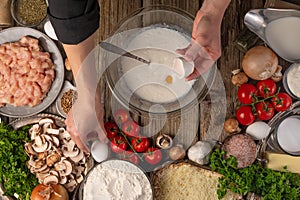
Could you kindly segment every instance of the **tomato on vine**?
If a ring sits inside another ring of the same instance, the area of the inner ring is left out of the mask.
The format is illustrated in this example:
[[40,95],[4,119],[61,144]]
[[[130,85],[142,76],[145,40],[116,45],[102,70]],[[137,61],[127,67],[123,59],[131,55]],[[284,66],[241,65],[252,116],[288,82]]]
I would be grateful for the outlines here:
[[113,138],[112,139],[110,143],[110,146],[112,151],[118,154],[121,153],[127,149],[128,145],[128,144],[126,140],[123,136],[118,135]]
[[252,111],[252,110],[251,106],[242,106],[238,108],[236,112],[236,117],[240,124],[247,126],[251,124],[255,121],[255,117]]
[[109,139],[114,137],[118,135],[119,131],[119,129],[116,123],[111,121],[109,121],[105,123],[104,126],[106,133],[108,139],[109,137]]
[[275,110],[271,103],[267,101],[261,101],[263,102],[258,102],[255,106],[258,118],[263,121],[271,119],[274,115],[274,110]]
[[258,94],[258,90],[254,85],[247,83],[245,83],[240,86],[238,90],[238,98],[241,103],[246,104],[250,104],[256,101]]
[[261,80],[257,82],[256,86],[258,90],[259,94],[262,98],[266,98],[272,96],[276,94],[277,88],[276,83],[271,79],[267,79],[265,80]]
[[271,99],[271,102],[274,107],[277,111],[284,111],[288,109],[289,109],[292,104],[292,99],[287,93],[281,92],[280,93]]

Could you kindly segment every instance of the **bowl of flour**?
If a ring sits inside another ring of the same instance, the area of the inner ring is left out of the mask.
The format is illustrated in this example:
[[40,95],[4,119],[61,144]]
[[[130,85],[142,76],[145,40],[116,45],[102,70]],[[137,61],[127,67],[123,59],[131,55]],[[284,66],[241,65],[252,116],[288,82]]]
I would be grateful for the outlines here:
[[172,68],[174,60],[180,56],[176,52],[177,49],[181,49],[186,47],[190,44],[191,33],[193,25],[193,17],[184,11],[169,7],[159,6],[154,6],[149,8],[144,8],[134,13],[125,19],[119,24],[117,29],[108,41],[134,54],[152,62],[149,65],[126,57],[117,56],[108,52],[108,57],[111,56],[109,65],[106,71],[106,78],[109,88],[116,99],[124,106],[140,112],[159,114],[172,113],[180,111],[189,106],[197,104],[205,97],[214,79],[216,71],[216,64],[207,72],[195,80],[189,81],[175,72]]
[[97,199],[113,200],[117,199],[122,200],[153,200],[153,193],[151,184],[147,176],[140,168],[133,164],[127,161],[121,160],[107,160],[95,166],[88,174],[85,179],[81,184],[78,193],[78,198],[84,200],[93,200]]

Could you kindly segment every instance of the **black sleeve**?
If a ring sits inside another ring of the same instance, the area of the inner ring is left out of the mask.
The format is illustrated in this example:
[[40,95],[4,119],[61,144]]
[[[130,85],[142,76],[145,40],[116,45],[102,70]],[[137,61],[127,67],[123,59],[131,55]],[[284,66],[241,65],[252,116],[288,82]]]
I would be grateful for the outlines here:
[[69,44],[77,44],[84,40],[94,33],[98,29],[99,25],[99,6],[97,0],[48,0],[48,15],[51,22],[58,38],[62,43]]

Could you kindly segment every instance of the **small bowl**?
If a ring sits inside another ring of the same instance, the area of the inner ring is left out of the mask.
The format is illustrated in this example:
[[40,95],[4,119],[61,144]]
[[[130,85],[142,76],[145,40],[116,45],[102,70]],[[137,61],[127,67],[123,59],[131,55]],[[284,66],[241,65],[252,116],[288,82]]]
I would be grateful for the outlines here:
[[[275,141],[278,146],[281,150],[287,154],[294,156],[300,156],[300,150],[299,145],[295,147],[295,142],[296,140],[297,142],[299,137],[297,131],[299,126],[300,120],[300,116],[298,115],[292,115],[290,116],[282,119],[279,123],[277,127],[275,127],[274,135]],[[294,136],[290,135],[294,133]],[[281,143],[280,140],[283,139]],[[290,143],[287,142],[289,141]]]
[[56,105],[57,112],[63,117],[66,118],[67,114],[63,109],[61,105],[61,100],[63,96],[64,93],[70,90],[76,91],[76,87],[72,85],[69,81],[65,81],[62,89],[55,103]]
[[[109,180],[110,184],[106,186],[111,188],[112,193],[114,193],[113,189],[118,189],[114,186],[118,186],[118,184],[123,185],[124,187],[124,181],[122,184],[117,182],[118,181],[115,176],[115,172],[121,172],[128,176],[127,180],[131,180],[131,176],[134,177],[134,175],[139,175],[141,181],[144,181],[144,184],[146,184],[142,189],[143,194],[147,189],[147,192],[149,192],[149,200],[153,200],[153,189],[149,176],[145,173],[143,169],[139,167],[128,161],[115,159],[110,159],[102,162],[94,166],[88,173],[80,184],[80,185],[76,194],[74,195],[76,199],[83,200],[84,198],[84,190],[89,188],[85,188],[85,184],[88,182],[91,177],[93,177],[97,176],[97,180],[100,180],[104,178],[103,175],[97,173],[97,168],[101,167],[105,167],[107,171],[110,167],[112,173],[108,173],[104,176],[108,177],[107,180]],[[92,189],[98,189],[100,185],[94,185],[96,187]],[[118,190],[123,190],[124,192],[125,187],[123,189],[122,187]],[[116,181],[111,181],[112,179],[116,179]],[[103,184],[107,184],[106,182],[102,182]],[[99,196],[97,199],[105,199],[103,198],[99,198]],[[134,179],[132,179],[132,180],[136,180],[138,181],[140,180]],[[96,199],[97,198],[95,196],[94,199]],[[97,181],[100,182],[101,184],[101,181]],[[122,177],[117,177],[120,178]]]
[[[39,25],[46,19],[47,15],[47,4],[46,0],[12,0],[11,5],[11,14],[14,20],[20,25],[26,27],[35,27]],[[22,6],[24,6],[24,10],[25,8],[26,12],[30,12],[30,16],[36,16],[40,15],[41,16],[37,19],[31,22],[27,21],[26,20],[22,18],[20,11]],[[34,2],[35,5],[32,10],[28,9],[29,6],[24,5],[24,3],[27,3],[31,1]],[[40,6],[36,4],[41,3],[39,4],[45,8],[39,7],[37,6]],[[36,9],[35,7],[36,5]]]
[[289,95],[293,98],[299,100],[300,100],[300,96],[296,95],[293,91],[293,87],[292,89],[289,85],[289,73],[294,73],[295,68],[296,68],[300,69],[300,63],[295,63],[291,65],[290,66],[285,72],[283,76],[283,84],[284,88]]

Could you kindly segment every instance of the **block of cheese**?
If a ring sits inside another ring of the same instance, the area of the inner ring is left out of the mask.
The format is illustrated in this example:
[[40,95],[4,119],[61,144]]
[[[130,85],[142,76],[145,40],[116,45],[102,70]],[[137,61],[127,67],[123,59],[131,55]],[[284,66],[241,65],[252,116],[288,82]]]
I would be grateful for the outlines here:
[[[162,200],[186,200],[184,199],[193,200],[218,200],[217,193],[217,188],[218,180],[221,175],[215,172],[190,164],[191,163],[181,162],[183,163],[172,164],[161,169],[155,172],[153,176],[153,181],[154,193],[155,199]],[[238,198],[238,195],[228,191],[226,195],[222,200],[233,200]]]
[[283,171],[283,167],[286,166],[287,166],[287,170],[294,173],[300,173],[300,156],[293,156],[285,154],[282,154],[270,152],[266,152],[265,156],[268,161],[268,162],[266,165],[266,167],[271,169],[279,171]]

